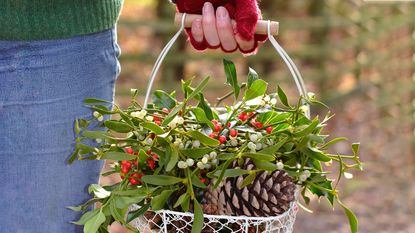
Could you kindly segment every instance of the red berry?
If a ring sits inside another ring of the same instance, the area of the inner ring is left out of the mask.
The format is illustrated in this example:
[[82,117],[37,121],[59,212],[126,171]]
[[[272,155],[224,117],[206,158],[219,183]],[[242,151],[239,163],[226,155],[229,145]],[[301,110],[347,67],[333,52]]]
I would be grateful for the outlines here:
[[121,179],[122,179],[126,178],[122,175],[120,175]]
[[251,112],[247,115],[250,117],[254,115],[254,112]]
[[157,125],[161,125],[161,121],[157,120],[153,122]]
[[215,133],[211,133],[209,136],[210,138],[215,139],[216,138],[216,134]]
[[232,137],[236,137],[238,132],[236,131],[238,130],[232,129],[230,131],[230,136]]
[[219,125],[215,125],[214,130],[216,131],[214,132],[219,132],[221,130],[221,126]]
[[152,151],[150,150],[149,149],[146,153],[147,155],[151,155]]
[[211,121],[214,125],[218,125],[219,122],[218,121],[214,119],[215,120],[211,120]]
[[133,149],[131,147],[127,147],[126,149],[125,147],[125,152],[128,154],[133,154]]
[[159,121],[161,120],[159,116],[158,115],[154,115],[153,118],[153,120],[154,122]]
[[248,118],[246,113],[245,112],[241,113],[238,117],[238,119],[242,121],[246,121],[247,117]]
[[158,160],[158,158],[159,158],[157,154],[151,154],[151,156],[152,156],[154,160]]
[[227,126],[230,127],[231,127],[231,122],[228,122]]
[[206,181],[206,178],[200,178],[200,180],[202,183],[206,183],[207,179]]
[[151,139],[153,139],[157,136],[153,133],[151,133],[150,136]]
[[130,169],[132,165],[130,161],[126,161],[123,163],[122,161],[122,167],[125,167],[129,169],[129,167]]
[[121,172],[125,174],[127,174],[128,173],[130,169],[126,167],[122,167]]
[[168,114],[170,112],[169,109],[165,108],[163,108],[162,111],[163,112]]
[[220,144],[222,144],[226,142],[227,140],[228,139],[224,136],[220,136],[219,138]]
[[272,130],[273,132],[273,127],[269,126],[271,127],[267,127],[266,130],[268,134],[271,134]]
[[147,162],[148,167],[152,170],[155,170],[156,166],[156,164],[154,160],[153,159],[149,159]]
[[134,166],[137,167],[138,167],[138,160],[134,161]]

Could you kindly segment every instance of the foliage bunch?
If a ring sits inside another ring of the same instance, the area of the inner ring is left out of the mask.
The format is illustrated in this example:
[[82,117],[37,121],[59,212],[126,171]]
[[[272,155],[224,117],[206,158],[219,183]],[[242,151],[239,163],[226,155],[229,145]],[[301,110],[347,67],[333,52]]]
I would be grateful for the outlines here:
[[[82,205],[70,208],[75,211],[86,211],[75,224],[84,225],[85,232],[107,232],[107,226],[116,220],[134,232],[138,232],[129,223],[150,209],[154,211],[165,209],[181,211],[194,211],[195,217],[192,233],[201,232],[203,224],[203,213],[201,205],[204,193],[209,185],[216,189],[228,177],[244,176],[242,187],[249,185],[255,178],[257,173],[264,171],[272,172],[278,169],[287,171],[298,186],[305,203],[309,204],[310,198],[306,196],[310,194],[325,198],[333,205],[336,200],[341,205],[349,219],[352,232],[357,232],[357,220],[353,213],[339,200],[337,186],[339,180],[348,169],[354,168],[361,169],[361,164],[358,156],[359,144],[352,144],[352,155],[331,154],[327,152],[329,147],[346,138],[336,138],[326,142],[328,136],[321,133],[332,115],[328,114],[322,121],[318,117],[307,119],[310,104],[321,104],[311,92],[308,96],[301,96],[295,106],[291,105],[282,89],[278,87],[276,93],[267,94],[267,83],[263,80],[250,68],[246,83],[238,83],[235,67],[232,62],[224,60],[224,66],[228,84],[232,87],[232,91],[218,100],[217,107],[226,98],[233,96],[235,100],[234,105],[222,108],[212,108],[202,93],[208,83],[209,77],[193,88],[192,80],[182,81],[183,101],[176,100],[175,93],[167,93],[161,90],[154,91],[153,103],[144,108],[136,101],[137,90],[132,90],[132,98],[130,106],[124,110],[114,104],[110,110],[106,105],[111,102],[97,99],[86,99],[85,103],[95,112],[92,120],[78,119],[75,124],[76,140],[76,150],[70,160],[115,160],[111,170],[102,175],[120,174],[122,181],[109,186],[90,185],[89,190],[93,197]],[[333,161],[339,164],[339,172],[337,181],[328,178],[322,163],[331,164]],[[247,158],[251,159],[256,166],[255,170],[249,171],[239,168],[229,168],[235,160],[242,165]],[[103,131],[88,131],[87,126],[96,121],[102,121]],[[83,143],[87,139],[94,139],[100,142],[99,146],[93,147]],[[141,208],[127,214],[130,204],[138,204]],[[99,202],[101,206],[94,210],[87,211],[89,205]],[[113,115],[113,119],[103,121],[103,115]],[[344,160],[351,160],[353,164],[347,164]]]

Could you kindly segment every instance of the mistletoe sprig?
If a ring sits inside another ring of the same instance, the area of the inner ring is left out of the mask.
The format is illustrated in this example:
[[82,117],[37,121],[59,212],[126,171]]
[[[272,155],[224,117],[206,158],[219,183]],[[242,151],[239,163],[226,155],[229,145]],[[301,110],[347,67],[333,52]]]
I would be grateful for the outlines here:
[[[279,86],[275,93],[267,94],[268,83],[258,77],[254,70],[250,69],[246,82],[240,84],[237,79],[235,65],[227,59],[223,61],[228,84],[232,87],[232,91],[219,99],[213,109],[202,94],[210,78],[206,78],[196,86],[192,86],[192,80],[182,81],[183,100],[177,100],[175,94],[158,90],[153,93],[153,103],[144,108],[135,100],[139,92],[133,88],[130,107],[123,109],[113,103],[97,99],[86,99],[85,103],[93,110],[93,119],[79,119],[75,121],[76,149],[69,162],[76,160],[113,160],[112,169],[102,175],[119,174],[123,181],[109,186],[91,184],[88,191],[94,196],[82,205],[70,208],[75,211],[84,211],[82,217],[73,224],[84,225],[85,233],[100,232],[108,232],[107,228],[115,220],[134,232],[139,232],[128,223],[150,210],[155,211],[163,209],[194,212],[195,216],[192,233],[200,233],[203,226],[203,213],[201,205],[203,194],[209,186],[216,188],[223,184],[224,178],[244,176],[241,188],[250,185],[260,171],[272,172],[279,169],[287,172],[301,189],[301,195],[307,205],[311,201],[307,195],[312,194],[327,199],[332,206],[336,200],[344,210],[349,220],[352,233],[357,232],[358,223],[354,213],[339,200],[338,182],[344,176],[349,177],[349,169],[363,169],[358,154],[360,144],[352,144],[352,155],[332,154],[328,152],[329,147],[347,138],[337,138],[327,141],[328,135],[321,134],[323,129],[332,116],[329,112],[321,121],[318,116],[310,120],[306,116],[310,105],[315,104],[325,105],[316,99],[313,93],[300,97],[296,105],[292,106],[283,90]],[[338,163],[339,167],[338,177],[336,182],[328,177],[329,173],[322,164]],[[251,159],[257,169],[248,171],[240,168],[229,168],[234,163],[243,164],[245,159]],[[232,106],[219,107],[224,100],[233,96],[235,100]],[[91,131],[87,128],[94,122],[99,122],[103,130]],[[86,144],[85,140],[95,139],[99,144],[95,147]],[[128,207],[134,203],[141,207],[137,210],[128,212]],[[95,203],[100,203],[100,207],[91,211],[87,208]],[[109,115],[113,118],[104,121],[104,115]]]

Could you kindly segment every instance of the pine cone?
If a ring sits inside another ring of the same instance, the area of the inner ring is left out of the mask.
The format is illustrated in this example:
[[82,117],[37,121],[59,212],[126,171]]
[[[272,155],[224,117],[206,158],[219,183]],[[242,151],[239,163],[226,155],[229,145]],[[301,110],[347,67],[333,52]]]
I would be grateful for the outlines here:
[[[282,170],[277,170],[268,175],[268,172],[259,172],[252,183],[242,189],[239,188],[243,181],[244,177],[228,178],[225,181],[223,186],[214,190],[210,189],[206,192],[205,197],[206,203],[217,207],[216,213],[209,213],[211,214],[261,217],[274,216],[281,214],[288,210],[292,201],[294,201],[296,187],[288,173]],[[246,159],[242,169],[249,170],[255,169],[255,166],[250,159]],[[232,167],[236,167],[238,163],[234,162]]]

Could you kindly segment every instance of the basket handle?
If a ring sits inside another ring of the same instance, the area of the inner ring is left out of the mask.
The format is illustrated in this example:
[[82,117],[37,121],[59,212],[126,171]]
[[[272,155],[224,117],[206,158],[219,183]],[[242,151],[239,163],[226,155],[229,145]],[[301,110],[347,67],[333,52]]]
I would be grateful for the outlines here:
[[[292,60],[283,48],[279,44],[273,36],[272,34],[278,34],[278,23],[273,22],[269,21],[262,21],[266,23],[266,32],[269,40],[277,52],[282,58],[289,69],[293,79],[294,79],[299,94],[306,98],[307,97],[307,93],[304,82],[300,73],[298,69]],[[183,31],[185,27],[191,23],[197,16],[193,15],[189,15],[190,19],[186,20],[188,14],[184,13],[175,17],[177,22],[177,17],[181,17],[180,20],[180,28],[172,38],[166,45],[161,52],[155,63],[150,76],[145,98],[143,107],[146,108],[151,92],[154,81],[162,63],[173,45]],[[263,31],[263,27],[264,23],[261,23],[262,26],[256,28],[259,35]],[[310,118],[310,110],[305,113],[308,118]],[[308,105],[308,104],[303,101],[303,104]],[[277,26],[275,31],[275,25]]]

